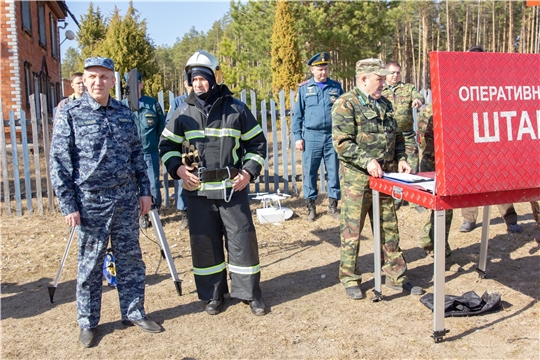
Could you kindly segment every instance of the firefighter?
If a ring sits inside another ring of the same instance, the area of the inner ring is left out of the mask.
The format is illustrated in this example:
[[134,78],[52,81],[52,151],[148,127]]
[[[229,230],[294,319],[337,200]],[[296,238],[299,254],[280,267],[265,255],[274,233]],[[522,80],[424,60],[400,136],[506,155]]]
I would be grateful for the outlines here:
[[[188,84],[193,89],[182,104],[175,110],[163,133],[159,147],[161,157],[172,179],[182,179],[186,198],[194,275],[199,299],[206,301],[206,312],[211,315],[217,315],[222,308],[224,295],[229,293],[227,281],[227,262],[231,280],[230,296],[250,304],[251,310],[256,316],[265,315],[266,309],[261,297],[260,280],[260,269],[257,239],[249,205],[248,192],[248,183],[260,174],[266,155],[266,139],[260,126],[245,104],[234,98],[227,86],[223,84],[218,60],[208,52],[199,49],[188,61],[185,68]],[[226,260],[224,247],[228,255]]]

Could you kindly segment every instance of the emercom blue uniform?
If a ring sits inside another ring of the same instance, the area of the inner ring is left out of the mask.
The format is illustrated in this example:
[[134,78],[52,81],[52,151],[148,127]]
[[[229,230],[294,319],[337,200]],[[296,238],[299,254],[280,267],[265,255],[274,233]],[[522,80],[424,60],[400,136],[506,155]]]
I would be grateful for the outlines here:
[[122,103],[110,97],[107,107],[100,105],[86,92],[82,97],[67,104],[56,116],[50,153],[51,180],[57,196],[60,209],[64,216],[79,211],[81,220],[78,235],[78,255],[77,294],[78,321],[81,328],[96,328],[100,318],[102,286],[102,267],[109,239],[116,260],[117,286],[120,302],[122,320],[139,320],[145,317],[144,298],[145,267],[139,245],[138,200],[140,196],[150,196],[150,188],[141,146],[132,112]]
[[339,200],[341,196],[339,181],[339,165],[336,153],[332,144],[332,124],[331,111],[333,104],[343,92],[341,84],[328,78],[322,90],[312,77],[307,82],[302,83],[299,87],[292,120],[293,126],[294,141],[304,140],[303,163],[303,196],[307,199],[316,199],[318,195],[317,182],[317,176],[321,161],[324,160],[328,178],[328,197]]
[[[228,292],[226,265],[227,261],[231,280],[231,297],[249,301],[261,299],[260,278],[260,268],[257,239],[249,204],[247,187],[241,191],[232,193],[232,174],[230,178],[201,181],[200,186],[192,191],[182,190],[187,196],[187,207],[194,276],[199,299],[204,300],[218,299]],[[266,141],[262,129],[246,105],[233,97],[229,89],[224,85],[216,85],[219,94],[208,113],[197,105],[195,93],[191,92],[182,105],[174,111],[162,135],[160,146],[160,154],[169,173],[173,179],[178,179],[177,170],[182,164],[182,142],[187,141],[197,149],[200,156],[199,169],[227,171],[227,167],[248,172],[253,178],[258,176],[263,166],[266,155]],[[224,247],[228,252],[228,259],[225,258]]]
[[[150,182],[152,196],[156,199],[156,205],[159,209],[162,203],[162,198],[160,188],[160,165],[159,152],[158,148],[161,134],[165,126],[165,116],[158,101],[152,97],[146,96],[142,96],[139,100],[139,111],[134,113],[137,119],[137,125],[139,136],[141,140],[144,154],[144,159],[147,165],[147,172]],[[123,103],[127,105],[127,99],[124,99]]]

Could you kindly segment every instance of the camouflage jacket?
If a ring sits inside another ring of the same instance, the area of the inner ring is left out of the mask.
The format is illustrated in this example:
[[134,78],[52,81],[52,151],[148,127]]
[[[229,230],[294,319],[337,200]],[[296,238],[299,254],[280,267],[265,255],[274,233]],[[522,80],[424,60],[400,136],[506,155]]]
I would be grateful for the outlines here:
[[426,103],[422,94],[417,91],[415,87],[411,84],[400,82],[394,86],[387,84],[383,87],[382,95],[392,102],[394,110],[394,117],[395,117],[400,131],[405,132],[413,131],[413,126],[414,122],[412,112],[412,103],[415,99],[419,99],[422,103]]
[[428,104],[418,115],[418,138],[419,146],[422,151],[421,167],[421,171],[435,171],[434,137],[433,129],[433,125],[432,104]]
[[367,174],[367,165],[373,158],[378,161],[384,171],[397,171],[397,163],[402,160],[406,160],[404,137],[397,129],[397,124],[393,116],[393,111],[391,103],[383,97],[377,100],[380,116],[374,105],[361,90],[356,88],[342,95],[335,103],[332,109],[332,136],[333,144],[342,165],[352,169],[359,170]]
[[50,155],[51,181],[57,195],[60,209],[64,216],[79,210],[76,199],[77,189],[85,191],[99,191],[127,185],[131,182],[135,182],[139,191],[139,196],[150,196],[150,184],[146,172],[147,167],[143,157],[142,148],[133,115],[129,108],[111,97],[107,106],[101,106],[86,92],[82,97],[69,103],[57,114],[53,134]]

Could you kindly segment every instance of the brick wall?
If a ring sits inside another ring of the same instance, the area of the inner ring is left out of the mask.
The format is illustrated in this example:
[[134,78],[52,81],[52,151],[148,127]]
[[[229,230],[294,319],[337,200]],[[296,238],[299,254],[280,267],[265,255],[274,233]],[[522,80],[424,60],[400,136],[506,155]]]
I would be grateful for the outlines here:
[[1,38],[0,63],[0,97],[2,100],[4,119],[8,119],[9,111],[13,109],[18,115],[21,106],[21,92],[20,73],[17,40],[17,33],[15,9],[17,4],[12,0],[0,0],[0,34]]
[[[51,13],[54,20],[64,19],[66,15],[59,2],[51,1],[28,1],[31,27],[30,31],[23,30],[22,7],[22,1],[0,0],[0,7],[1,11],[0,18],[2,48],[1,53],[1,69],[0,96],[2,100],[5,120],[10,109],[14,109],[18,113],[19,108],[30,114],[30,105],[28,99],[26,86],[29,85],[32,93],[36,92],[35,83],[39,84],[40,91],[50,97],[51,84],[55,85],[54,102],[48,106],[49,110],[56,105],[61,98],[62,90],[62,82],[60,78],[60,53],[58,31],[54,30],[55,41],[51,38]],[[44,4],[44,14],[45,46],[41,45],[39,39],[39,20],[38,12],[39,4]],[[57,48],[55,57],[53,55],[52,48],[54,41]],[[29,79],[25,80],[25,63],[28,69]]]

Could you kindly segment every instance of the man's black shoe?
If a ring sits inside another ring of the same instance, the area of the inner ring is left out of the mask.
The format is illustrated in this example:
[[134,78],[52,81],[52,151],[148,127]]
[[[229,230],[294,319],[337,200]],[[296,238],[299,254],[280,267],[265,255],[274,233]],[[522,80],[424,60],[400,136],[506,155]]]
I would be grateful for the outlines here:
[[257,299],[250,302],[250,307],[253,314],[257,316],[262,316],[266,314],[266,312],[265,305],[261,299]]
[[151,320],[146,317],[145,318],[138,320],[122,320],[122,324],[126,326],[131,326],[135,325],[142,329],[144,331],[152,333],[158,333],[163,331],[161,327],[158,324]]
[[218,299],[210,300],[207,304],[205,308],[205,310],[208,314],[212,315],[216,315],[219,314],[220,311],[223,303],[222,298]]
[[348,298],[355,300],[359,300],[364,298],[364,296],[359,286],[351,286],[353,287],[349,287],[345,288],[346,294]]
[[80,328],[79,340],[81,343],[85,348],[89,348],[92,344],[94,337],[94,330],[90,328]]

